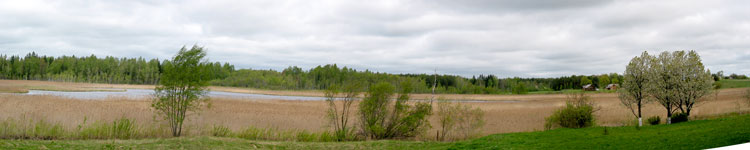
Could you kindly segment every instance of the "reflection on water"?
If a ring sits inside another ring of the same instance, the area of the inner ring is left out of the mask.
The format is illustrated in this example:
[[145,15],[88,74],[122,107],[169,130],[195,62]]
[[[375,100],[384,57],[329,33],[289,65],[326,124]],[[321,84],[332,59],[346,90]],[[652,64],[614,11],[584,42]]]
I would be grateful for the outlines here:
[[[153,90],[145,89],[127,89],[124,91],[98,91],[76,92],[51,91],[37,90],[30,90],[25,94],[32,95],[52,95],[63,96],[78,99],[103,100],[109,97],[143,98],[150,98],[154,92]],[[277,100],[289,100],[312,101],[319,101],[326,100],[326,97],[297,96],[290,96],[270,95],[260,94],[238,93],[230,92],[210,91],[208,94],[209,97],[241,98],[246,99],[254,99]],[[469,102],[497,102],[510,103],[521,102],[516,100],[493,101],[475,100],[450,100],[448,101]],[[414,100],[417,101],[428,101],[426,100]]]

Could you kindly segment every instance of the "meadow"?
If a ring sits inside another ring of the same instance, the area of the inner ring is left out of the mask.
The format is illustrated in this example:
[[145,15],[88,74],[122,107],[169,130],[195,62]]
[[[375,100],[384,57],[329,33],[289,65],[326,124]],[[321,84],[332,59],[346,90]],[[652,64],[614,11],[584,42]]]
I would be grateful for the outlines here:
[[[262,100],[238,98],[213,98],[210,107],[189,116],[186,124],[187,136],[211,136],[217,128],[226,128],[227,132],[237,135],[242,132],[266,132],[283,133],[290,137],[300,134],[320,134],[329,130],[325,116],[327,104],[323,101]],[[31,122],[43,121],[52,124],[59,124],[62,129],[73,131],[84,123],[100,122],[109,123],[124,118],[128,119],[144,130],[157,130],[165,125],[150,108],[150,99],[140,98],[111,97],[101,100],[84,100],[48,95],[29,95],[6,93],[0,97],[0,120],[25,120]],[[481,102],[465,102],[463,103],[484,110],[486,124],[481,131],[483,135],[505,133],[539,131],[544,130],[544,119],[565,103],[566,95],[562,94],[491,95],[440,94],[439,97],[458,100],[481,100]],[[707,96],[694,110],[693,117],[697,118],[729,113],[750,111],[742,101],[745,88],[721,89],[716,95]],[[599,110],[595,113],[597,126],[616,126],[633,125],[635,119],[629,110],[621,106],[616,93],[590,93]],[[0,85],[6,86],[11,85],[18,87],[37,87],[44,86],[50,89],[62,88],[81,89],[124,88],[149,88],[154,86],[146,85],[94,84],[35,81],[0,80]],[[323,94],[318,91],[277,91],[219,87],[211,87],[211,90],[282,95],[301,95],[316,96]],[[656,103],[649,103],[644,109],[644,117],[657,116],[665,117],[666,111]],[[435,129],[431,129],[425,135],[416,139],[429,140],[434,138]],[[142,138],[166,136],[166,133],[157,132],[155,133],[143,133]],[[427,99],[429,94],[414,94],[412,99]],[[430,120],[433,125],[439,124],[434,116]],[[296,138],[276,138],[280,140],[296,140]]]

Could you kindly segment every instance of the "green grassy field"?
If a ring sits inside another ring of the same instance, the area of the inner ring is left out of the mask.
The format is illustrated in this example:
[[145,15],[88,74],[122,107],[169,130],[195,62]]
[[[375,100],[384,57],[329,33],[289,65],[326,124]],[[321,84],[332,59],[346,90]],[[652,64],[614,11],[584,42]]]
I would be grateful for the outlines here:
[[723,79],[725,80],[720,80],[717,82],[721,83],[722,88],[739,88],[750,87],[750,80],[743,80],[731,79],[733,80],[727,79]]
[[700,149],[724,146],[750,142],[750,115],[731,115],[731,116],[714,119],[694,121],[669,125],[644,126],[639,130],[633,127],[608,127],[606,136],[603,127],[598,127],[579,129],[559,129],[547,131],[501,134],[492,135],[477,139],[455,142],[428,142],[383,140],[379,141],[345,142],[291,142],[257,141],[234,138],[206,137],[188,137],[156,139],[122,140],[0,140],[0,149],[252,149],[256,148],[263,149]]

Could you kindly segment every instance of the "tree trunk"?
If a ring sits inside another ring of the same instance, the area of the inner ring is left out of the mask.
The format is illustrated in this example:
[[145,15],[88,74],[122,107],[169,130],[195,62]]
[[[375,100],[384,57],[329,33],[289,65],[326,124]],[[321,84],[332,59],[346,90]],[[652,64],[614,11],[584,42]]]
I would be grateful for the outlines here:
[[638,108],[638,117],[639,125],[638,125],[639,127],[642,126],[642,113],[641,106],[642,108],[641,104],[642,106],[642,100],[638,100],[638,106],[637,104]]
[[642,119],[640,116],[638,119],[638,125],[639,127],[642,126]]
[[671,124],[671,120],[672,112],[670,109],[667,109],[668,113],[667,114],[667,124]]

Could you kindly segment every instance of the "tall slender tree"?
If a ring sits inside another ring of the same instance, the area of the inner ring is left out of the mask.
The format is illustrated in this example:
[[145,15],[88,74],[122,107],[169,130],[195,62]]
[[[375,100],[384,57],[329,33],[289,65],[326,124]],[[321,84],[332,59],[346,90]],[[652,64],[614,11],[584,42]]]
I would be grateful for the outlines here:
[[178,54],[164,64],[164,72],[161,77],[159,85],[155,88],[155,98],[152,102],[152,107],[164,117],[170,125],[173,136],[180,136],[182,132],[182,126],[188,112],[197,110],[210,101],[205,95],[207,91],[208,80],[210,80],[211,74],[207,68],[208,64],[205,60],[206,53],[202,47],[194,46],[189,50],[184,47],[180,50]]

